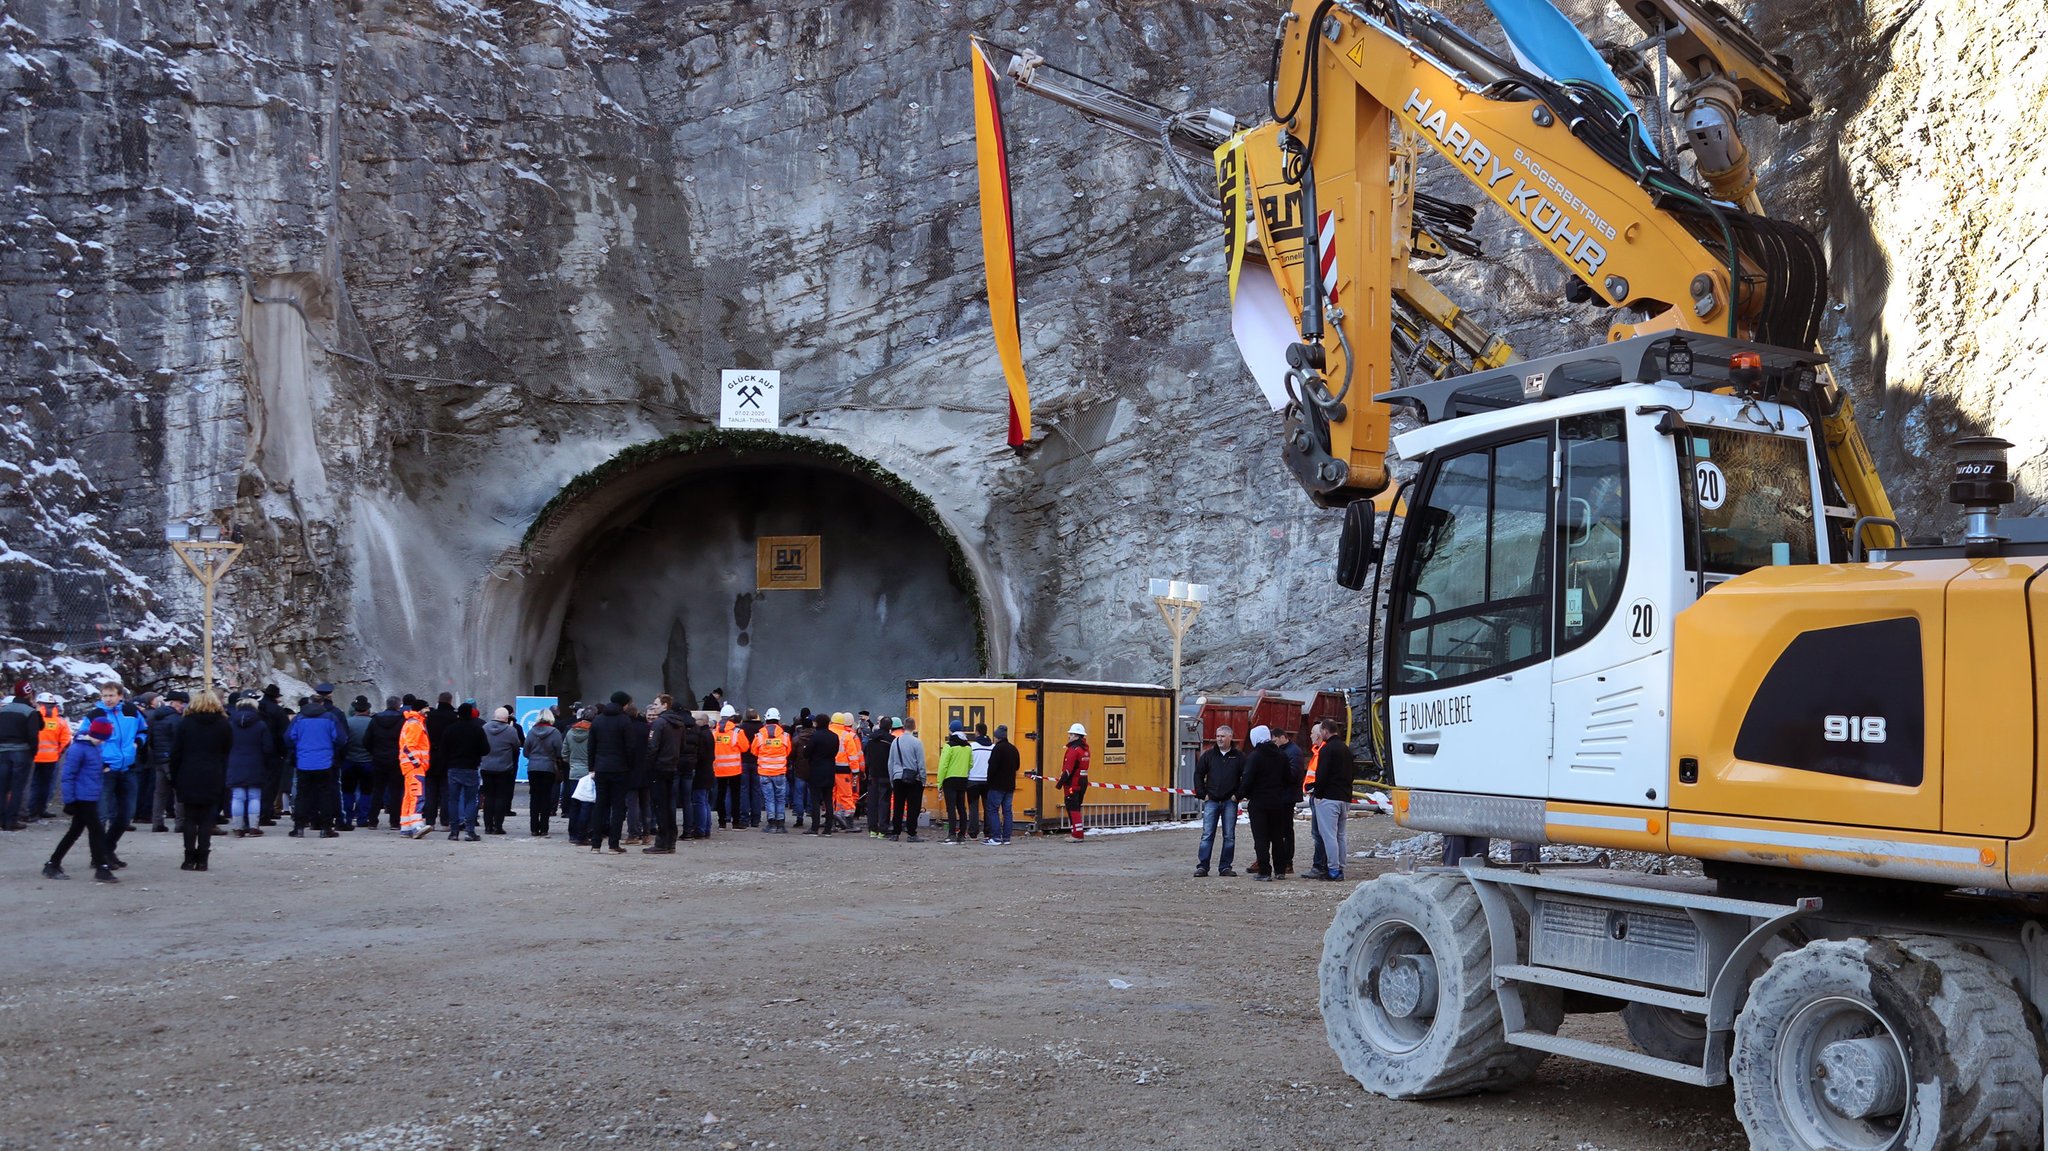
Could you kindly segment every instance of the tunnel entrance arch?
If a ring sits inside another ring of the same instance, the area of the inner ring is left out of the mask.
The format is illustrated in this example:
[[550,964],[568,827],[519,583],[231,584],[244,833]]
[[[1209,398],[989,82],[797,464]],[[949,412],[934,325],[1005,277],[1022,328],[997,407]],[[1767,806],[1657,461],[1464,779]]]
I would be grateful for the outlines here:
[[[596,701],[623,689],[642,702],[661,690],[699,695],[719,686],[744,707],[900,708],[906,678],[999,672],[1004,661],[990,650],[990,636],[1005,634],[992,617],[986,578],[937,507],[911,484],[872,460],[837,444],[787,433],[707,430],[638,445],[570,481],[537,515],[523,541],[512,578],[489,582],[485,616],[517,630],[509,686],[547,685],[553,694]],[[757,586],[757,546],[762,537],[817,537],[819,586],[813,590],[764,590]]]

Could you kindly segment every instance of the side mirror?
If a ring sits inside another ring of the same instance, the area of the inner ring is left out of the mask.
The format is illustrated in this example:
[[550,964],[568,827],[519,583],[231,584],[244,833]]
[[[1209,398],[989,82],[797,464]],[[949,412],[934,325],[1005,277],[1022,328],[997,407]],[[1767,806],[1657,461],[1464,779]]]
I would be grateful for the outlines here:
[[1374,515],[1375,509],[1371,500],[1358,500],[1346,505],[1345,516],[1338,547],[1336,579],[1340,586],[1356,592],[1364,587],[1372,560]]

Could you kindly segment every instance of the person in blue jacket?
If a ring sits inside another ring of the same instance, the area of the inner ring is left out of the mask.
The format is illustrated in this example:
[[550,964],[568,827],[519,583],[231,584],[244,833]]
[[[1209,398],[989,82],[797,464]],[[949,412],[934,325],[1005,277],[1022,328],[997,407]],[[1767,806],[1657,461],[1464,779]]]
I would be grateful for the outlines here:
[[313,826],[323,838],[339,838],[333,824],[339,805],[338,768],[350,738],[344,718],[331,701],[332,685],[325,683],[316,685],[314,696],[287,727],[285,742],[297,770],[292,812],[293,828],[287,835],[301,838],[306,827]]
[[46,879],[69,879],[62,867],[63,858],[81,835],[86,836],[97,882],[117,883],[100,820],[100,803],[104,795],[103,782],[110,774],[103,752],[103,746],[117,734],[115,724],[107,718],[99,717],[91,720],[67,749],[60,763],[61,794],[65,801],[63,810],[72,817],[72,824],[60,840],[41,872]]
[[[110,867],[117,870],[125,866],[116,853],[120,839],[131,827],[140,792],[138,767],[148,740],[147,718],[135,703],[125,698],[121,685],[111,681],[101,685],[101,704],[88,713],[88,719],[105,718],[113,730],[100,746],[106,772],[102,787],[97,790],[99,798],[99,815],[104,829],[104,857]],[[63,792],[68,802],[72,792]]]

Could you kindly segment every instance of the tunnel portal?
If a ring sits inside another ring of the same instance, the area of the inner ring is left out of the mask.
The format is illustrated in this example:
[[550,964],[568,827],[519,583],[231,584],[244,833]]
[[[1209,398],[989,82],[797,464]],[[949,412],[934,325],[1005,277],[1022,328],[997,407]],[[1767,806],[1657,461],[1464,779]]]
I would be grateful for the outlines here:
[[[661,690],[694,701],[717,687],[741,709],[778,707],[787,718],[804,708],[896,714],[903,706],[907,678],[981,674],[985,657],[976,595],[955,541],[882,485],[824,461],[716,455],[589,528],[567,592],[549,688],[564,699],[596,702],[621,689],[643,704]],[[816,587],[775,588],[776,582]]]

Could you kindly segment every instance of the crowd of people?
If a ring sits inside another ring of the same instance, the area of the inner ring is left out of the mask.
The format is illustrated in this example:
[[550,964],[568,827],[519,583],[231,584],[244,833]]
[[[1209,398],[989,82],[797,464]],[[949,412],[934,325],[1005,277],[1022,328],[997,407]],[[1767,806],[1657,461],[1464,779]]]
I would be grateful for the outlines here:
[[[96,880],[117,883],[120,842],[137,825],[184,835],[184,869],[206,871],[214,836],[257,837],[289,817],[289,836],[331,838],[380,824],[411,839],[439,833],[459,842],[506,834],[522,757],[526,768],[529,836],[548,839],[561,815],[569,842],[596,852],[674,854],[680,841],[709,838],[714,827],[826,836],[864,826],[870,837],[917,843],[927,782],[926,751],[914,720],[843,712],[741,712],[716,691],[693,710],[659,694],[643,711],[625,691],[596,706],[574,704],[564,722],[548,709],[527,729],[505,705],[485,719],[477,701],[393,696],[378,711],[361,695],[343,712],[325,682],[288,710],[276,685],[245,693],[151,693],[134,700],[112,682],[74,725],[51,693],[30,699],[26,683],[0,709],[0,830],[49,819],[53,797],[71,821],[42,871],[50,879],[66,878],[62,861],[85,838]],[[1269,881],[1294,875],[1296,807],[1307,798],[1313,855],[1305,878],[1342,880],[1355,761],[1340,731],[1321,721],[1304,749],[1289,733],[1254,727],[1246,750],[1225,725],[1197,759],[1193,782],[1203,810],[1195,876],[1233,876],[1239,808],[1244,807],[1254,842],[1253,879]],[[953,722],[937,754],[935,782],[944,805],[944,843],[1011,843],[1021,757],[1007,730]],[[1071,726],[1057,779],[1073,839],[1082,839],[1091,754],[1084,725]]]
[[[97,881],[118,882],[120,842],[137,825],[184,835],[184,870],[208,871],[214,836],[259,837],[289,817],[291,837],[334,837],[380,825],[415,839],[442,832],[460,842],[507,834],[519,766],[525,759],[530,837],[551,838],[556,816],[566,816],[569,842],[596,852],[674,854],[679,841],[708,838],[716,827],[825,836],[864,828],[874,838],[917,843],[927,780],[926,752],[913,719],[805,709],[786,721],[778,708],[742,713],[715,691],[694,710],[660,694],[643,711],[625,691],[596,706],[574,704],[564,722],[547,709],[526,729],[507,705],[485,718],[477,702],[442,693],[433,704],[413,695],[387,697],[380,711],[361,695],[343,712],[326,682],[288,710],[276,685],[250,692],[150,693],[131,699],[116,682],[74,724],[49,692],[30,700],[26,683],[0,709],[0,830],[54,818],[47,807],[55,797],[71,823],[42,869],[45,878],[64,879],[63,860],[82,837]],[[1010,844],[1021,757],[1006,728],[952,723],[937,757],[936,782],[945,804],[944,843]],[[1071,728],[1059,779],[1073,839],[1081,839],[1090,757],[1085,728]]]
[[1193,788],[1204,805],[1195,877],[1208,877],[1219,828],[1222,839],[1218,876],[1233,876],[1239,804],[1245,805],[1254,842],[1255,862],[1249,876],[1258,881],[1284,880],[1294,874],[1295,845],[1294,812],[1305,795],[1311,806],[1312,865],[1303,878],[1342,881],[1347,850],[1346,821],[1356,769],[1354,754],[1335,725],[1325,719],[1311,726],[1311,746],[1305,751],[1289,732],[1274,732],[1264,724],[1251,729],[1249,752],[1238,749],[1232,727],[1218,726],[1213,744],[1197,758]]

